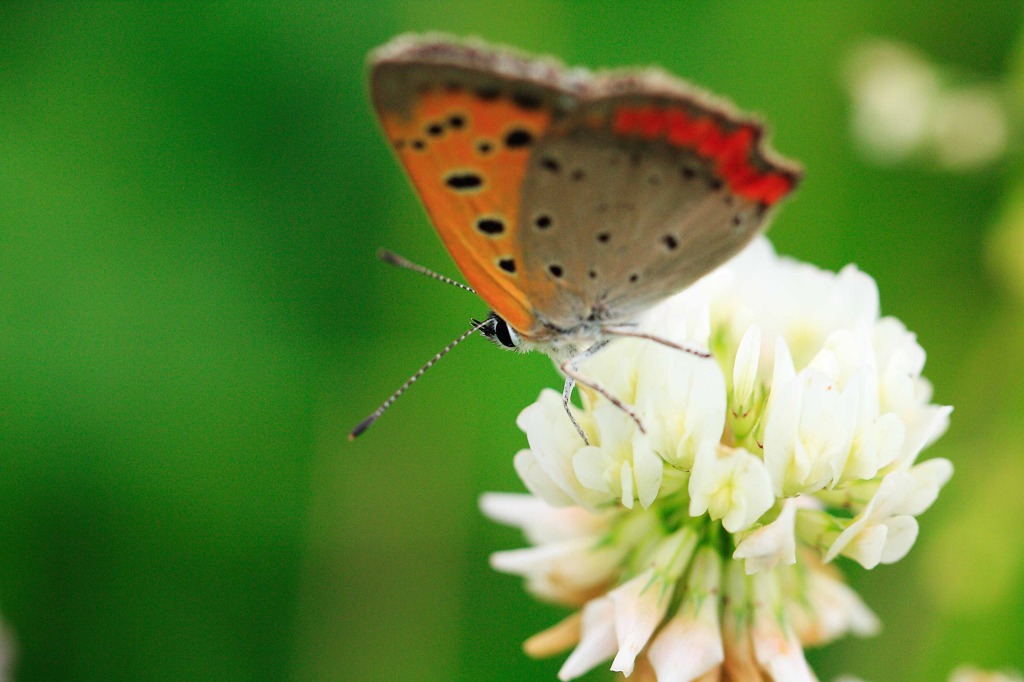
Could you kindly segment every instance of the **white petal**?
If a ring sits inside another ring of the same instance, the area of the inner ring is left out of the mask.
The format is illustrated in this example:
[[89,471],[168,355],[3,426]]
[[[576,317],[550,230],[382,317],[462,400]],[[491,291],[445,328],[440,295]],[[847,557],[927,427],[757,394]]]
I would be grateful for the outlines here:
[[[600,437],[596,444],[580,448],[572,457],[573,473],[580,489],[586,491],[591,500],[604,503],[618,497],[624,506],[631,509],[636,498],[638,482],[634,470],[634,460],[638,455],[633,446],[639,431],[630,416],[611,404],[602,404],[594,410],[593,416]],[[641,475],[645,476],[643,483],[649,487],[643,491],[655,497],[660,484],[660,462],[653,452],[640,452],[639,456],[645,468]]]
[[[611,394],[628,403],[634,403],[639,361],[650,342],[633,339],[621,339],[582,363],[581,369],[586,375],[598,380]],[[607,404],[604,400],[600,399],[594,404]]]
[[581,676],[614,655],[617,647],[614,623],[614,611],[611,601],[606,596],[589,601],[583,608],[580,642],[567,659],[558,673],[558,678],[564,682]]
[[[871,570],[880,563],[887,539],[889,529],[883,524],[878,525],[867,525],[858,533],[852,536],[851,540],[844,546],[841,553],[860,563],[866,569]],[[833,557],[839,552],[834,552],[835,547],[841,544],[838,539],[828,553],[828,557]]]
[[886,541],[880,557],[880,562],[886,564],[895,563],[904,557],[909,551],[915,542],[919,532],[919,524],[913,516],[896,516],[885,520],[884,525],[887,530]]
[[[880,468],[897,457],[905,429],[901,420],[895,414],[888,414],[878,418],[877,390],[874,386],[874,374],[866,367],[862,366],[852,374],[844,390],[853,390],[860,396],[854,433],[850,453],[840,480],[842,483],[873,478]],[[893,438],[898,438],[898,443],[892,444]]]
[[878,452],[878,469],[890,464],[898,458],[906,437],[906,425],[894,414],[888,413],[881,416],[872,426],[873,434]]
[[642,507],[646,509],[654,502],[660,489],[664,471],[664,462],[650,447],[649,439],[637,430],[633,440],[633,465],[636,482],[637,495]]
[[714,476],[714,461],[717,456],[717,445],[714,441],[706,440],[699,447],[694,461],[688,485],[690,498],[689,512],[690,516],[696,517],[705,513],[708,509],[710,498],[717,489],[717,481]]
[[627,549],[616,546],[595,546],[595,539],[588,538],[573,540],[493,553],[490,558],[490,565],[497,571],[518,575],[543,574],[547,582],[563,585],[574,593],[605,584],[613,577]]
[[881,622],[853,590],[841,580],[835,578],[825,571],[812,569],[809,573],[806,590],[806,613],[811,618],[806,626],[799,632],[801,641],[813,645],[825,644],[850,632],[859,636],[868,636],[876,634],[881,628]]
[[736,533],[749,527],[771,508],[775,500],[771,487],[771,482],[764,464],[761,459],[742,449],[736,449],[733,454],[735,462],[731,508],[723,517],[723,525],[729,532]]
[[798,426],[801,398],[800,386],[795,378],[784,382],[772,384],[771,399],[764,436],[764,461],[768,470],[775,496],[784,497],[786,492],[790,469],[794,464],[798,443]]
[[775,499],[768,474],[762,461],[742,448],[730,449],[717,446],[711,442],[706,442],[699,450],[689,482],[691,516],[698,516],[706,512],[714,519],[721,519],[725,528],[731,532],[737,532],[748,527],[771,507]]
[[[647,652],[647,656],[655,670],[658,682],[691,682],[721,664],[724,659],[722,640],[716,617],[713,622],[677,616],[670,620],[666,626],[662,628],[651,644]],[[705,600],[709,604],[713,604],[713,600]]]
[[513,462],[515,470],[529,491],[552,506],[568,506],[578,502],[567,494],[564,489],[557,485],[554,481],[540,465],[531,450],[520,450],[515,456]]
[[849,308],[853,313],[852,320],[872,322],[878,319],[880,309],[878,288],[874,279],[862,271],[854,264],[848,264],[842,268],[838,274],[838,280],[845,289],[840,295],[840,299],[846,301]]
[[758,574],[754,579],[754,615],[751,633],[755,657],[763,669],[768,672],[773,682],[818,682],[806,661],[802,648],[794,633],[780,623],[777,617],[779,601],[777,579],[770,574]]
[[907,465],[912,463],[923,449],[935,441],[948,429],[952,407],[947,406],[927,405],[916,411],[911,418],[906,418],[908,430],[901,457],[901,462]]
[[[572,457],[584,444],[565,413],[559,394],[550,389],[545,389],[536,402],[524,409],[517,419],[517,425],[526,433],[535,464],[531,469],[531,482],[543,496],[553,504],[559,504],[551,494],[551,486],[540,483],[538,473],[543,472],[565,495],[578,504],[592,508],[602,501],[577,483],[572,466]],[[573,407],[574,415],[581,424],[588,425],[590,420]]]
[[580,484],[591,490],[603,493],[613,494],[613,488],[609,481],[608,474],[609,459],[601,448],[592,445],[581,448],[572,458],[573,471]]
[[631,464],[627,461],[622,461],[620,468],[619,478],[621,487],[621,502],[624,507],[632,510],[635,497],[634,490],[634,478]]
[[514,526],[522,528],[532,525],[537,519],[549,511],[551,507],[533,495],[518,493],[506,493],[491,492],[482,494],[479,500],[480,509],[490,519],[508,526]]
[[610,669],[628,676],[632,672],[636,657],[646,645],[654,631],[661,622],[670,603],[675,585],[674,581],[668,584],[655,578],[655,570],[648,569],[607,594],[614,607],[615,621],[615,632],[619,648]]
[[737,348],[733,371],[733,396],[737,406],[744,408],[748,407],[751,400],[757,375],[762,343],[760,327],[755,324],[748,327]]
[[718,613],[720,603],[719,590],[722,569],[721,559],[715,550],[707,547],[699,551],[693,561],[685,599],[674,616],[661,630],[648,648],[647,657],[656,671],[658,682],[687,682],[695,680],[721,663],[724,659],[721,629]]
[[793,360],[787,344],[783,337],[779,336],[775,338],[775,350],[773,366],[772,387],[778,386],[795,378],[796,374]]
[[[761,664],[770,674],[772,682],[818,682],[818,678],[814,674],[807,662],[800,644],[795,637],[791,637],[784,648],[777,648],[774,643],[766,647],[758,648],[758,641],[755,637],[755,654]],[[760,660],[762,655],[770,657],[767,663]]]
[[949,460],[942,458],[935,458],[916,465],[908,471],[915,481],[916,485],[911,493],[907,496],[893,513],[906,514],[917,516],[927,510],[934,502],[938,495],[939,491],[951,477],[953,473],[953,465]]
[[484,493],[480,499],[480,508],[488,518],[503,524],[520,528],[531,543],[538,544],[580,537],[584,535],[594,537],[599,536],[607,531],[607,513],[593,513],[580,507],[553,507],[539,497],[530,494],[498,493]]
[[854,324],[848,329],[840,329],[829,335],[824,344],[833,354],[837,363],[837,377],[840,385],[845,386],[856,374],[862,374],[862,380],[870,379],[868,388],[874,389],[868,393],[863,405],[870,410],[870,417],[877,416],[878,401],[877,378],[877,364],[874,349],[871,343],[870,325],[864,322]]
[[853,383],[841,392],[832,378],[816,369],[802,370],[794,379],[772,389],[772,398],[765,432],[764,455],[771,477],[775,494],[781,497],[814,492],[840,479],[851,449],[860,399],[859,384]]
[[807,368],[812,369],[837,383],[840,376],[840,365],[838,357],[831,349],[823,348],[812,359]]
[[726,396],[725,381],[718,364],[671,349],[659,349],[644,356],[643,367],[637,390],[637,406],[647,426],[650,447],[672,465],[681,469],[690,470],[699,442],[709,438],[719,439],[725,424],[726,410]]
[[750,533],[739,543],[734,552],[733,559],[745,559],[745,570],[748,575],[764,571],[771,571],[779,565],[790,565],[796,562],[795,522],[797,507],[797,499],[790,499],[785,501],[778,517],[770,523]]

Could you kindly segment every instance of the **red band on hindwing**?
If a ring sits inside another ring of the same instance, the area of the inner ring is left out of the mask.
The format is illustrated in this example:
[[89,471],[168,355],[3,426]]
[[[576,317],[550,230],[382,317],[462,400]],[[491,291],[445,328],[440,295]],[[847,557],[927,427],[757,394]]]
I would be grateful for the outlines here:
[[621,108],[614,113],[613,130],[616,134],[637,135],[647,139],[663,138],[672,145],[693,149],[698,155],[713,161],[715,170],[734,193],[744,198],[771,206],[786,196],[794,187],[796,179],[788,172],[760,170],[752,161],[758,137],[758,130],[751,124],[739,124],[733,131],[728,131],[711,116],[691,117],[682,109],[661,109],[649,106]]

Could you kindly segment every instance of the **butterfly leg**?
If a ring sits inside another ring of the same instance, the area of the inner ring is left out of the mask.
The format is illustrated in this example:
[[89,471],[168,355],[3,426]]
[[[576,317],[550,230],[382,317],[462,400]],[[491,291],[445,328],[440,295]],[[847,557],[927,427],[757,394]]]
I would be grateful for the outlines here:
[[624,403],[601,385],[580,372],[578,365],[585,360],[593,356],[610,342],[606,340],[597,343],[582,352],[560,364],[560,369],[567,377],[565,387],[563,391],[563,403],[571,420],[585,442],[590,443],[569,410],[569,401],[573,387],[577,383],[593,390],[605,398],[616,407],[624,412],[634,421],[641,432],[646,434],[645,427],[632,407]]
[[636,332],[619,328],[603,328],[602,331],[606,334],[612,336],[634,338],[646,340],[705,359],[712,358],[712,353],[681,345],[663,338],[641,332]]
[[570,402],[573,389],[576,383],[575,379],[567,375],[563,390],[562,398],[563,406],[570,420],[578,433],[586,445],[589,445],[589,440],[583,430],[574,417],[570,408]]

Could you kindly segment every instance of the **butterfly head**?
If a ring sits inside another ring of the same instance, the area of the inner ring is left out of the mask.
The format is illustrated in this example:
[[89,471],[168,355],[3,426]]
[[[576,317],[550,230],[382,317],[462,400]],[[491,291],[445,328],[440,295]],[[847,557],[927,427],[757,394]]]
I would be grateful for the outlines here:
[[558,363],[575,356],[583,350],[605,339],[605,325],[600,320],[588,320],[570,329],[560,329],[548,323],[535,332],[529,334],[516,328],[495,312],[491,311],[483,322],[472,320],[480,333],[500,347],[520,353],[540,351]]
[[524,345],[524,341],[511,325],[498,315],[492,311],[483,323],[479,328],[481,334],[496,344],[504,348],[521,352],[525,350]]

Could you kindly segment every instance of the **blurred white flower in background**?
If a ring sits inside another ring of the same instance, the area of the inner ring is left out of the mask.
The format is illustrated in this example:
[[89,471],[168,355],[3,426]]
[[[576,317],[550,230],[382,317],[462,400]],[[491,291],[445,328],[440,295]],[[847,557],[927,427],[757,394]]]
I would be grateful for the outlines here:
[[[1024,678],[1014,671],[988,671],[969,666],[963,666],[953,671],[950,676],[948,682],[1024,682]],[[832,682],[865,682],[859,678],[851,676],[838,677]]]
[[14,679],[14,670],[17,660],[18,648],[16,639],[11,629],[5,624],[0,621],[0,682],[8,682]]
[[866,156],[879,164],[914,163],[938,167],[953,172],[986,171],[1000,174],[995,180],[1006,185],[994,227],[986,241],[986,256],[991,270],[1018,300],[1024,300],[1024,225],[1024,180],[1019,173],[1024,125],[1024,72],[1019,68],[986,80],[954,66],[937,65],[913,48],[893,40],[869,39],[852,49],[846,61],[843,77],[850,98],[852,135]]
[[881,318],[874,280],[850,265],[836,274],[778,256],[762,238],[737,257],[654,310],[643,324],[647,332],[714,353],[711,361],[646,341],[621,339],[583,365],[584,372],[637,409],[648,435],[602,397],[583,391],[584,408],[574,412],[591,445],[585,445],[565,415],[559,394],[547,389],[517,420],[531,447],[516,454],[515,467],[531,494],[485,494],[483,512],[497,521],[522,528],[531,547],[493,554],[494,568],[525,577],[527,589],[540,598],[580,609],[566,620],[527,641],[525,650],[536,657],[571,650],[558,677],[571,680],[606,662],[623,675],[652,680],[815,680],[802,650],[848,634],[870,635],[880,628],[876,618],[829,563],[841,554],[869,568],[901,559],[919,534],[916,518],[932,504],[953,470],[947,459],[917,461],[921,451],[947,429],[950,408],[931,404],[931,386],[921,375],[926,354],[898,319]]
[[853,50],[848,61],[845,76],[852,103],[852,122],[854,135],[868,155],[880,163],[894,163],[917,155],[951,169],[971,169],[991,163],[1005,152],[1010,135],[1009,114],[1002,93],[992,85],[955,86],[945,82],[944,74],[923,56],[909,47],[893,41],[875,40],[866,42]]
[[953,671],[948,682],[1024,682],[1024,679],[1019,672],[1013,671],[988,671],[969,666],[964,666]]

